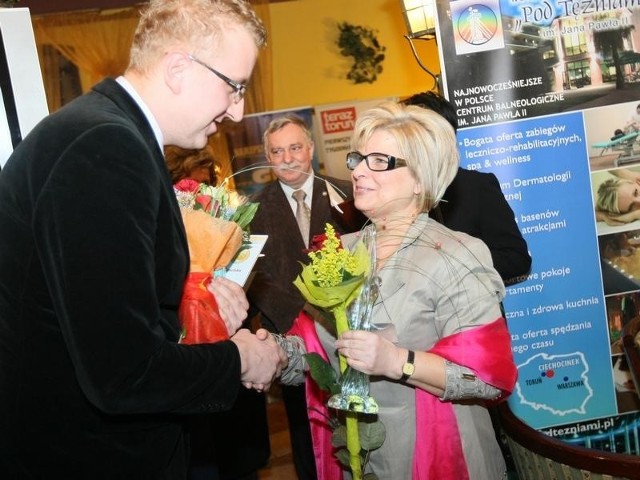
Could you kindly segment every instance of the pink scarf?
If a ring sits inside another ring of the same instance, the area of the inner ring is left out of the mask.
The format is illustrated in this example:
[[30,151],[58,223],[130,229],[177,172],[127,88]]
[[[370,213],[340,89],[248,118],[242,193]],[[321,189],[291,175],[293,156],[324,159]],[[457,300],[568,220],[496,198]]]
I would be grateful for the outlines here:
[[[448,402],[442,402],[431,394],[416,388],[416,439],[414,451],[413,480],[469,480],[453,405]],[[483,381],[504,391],[498,402],[502,400],[514,389],[517,374],[510,347],[510,337],[503,317],[489,324],[464,331],[439,340],[429,351],[455,363],[466,366],[475,372]],[[326,406],[327,396],[313,381],[306,381],[306,389],[310,423],[319,480],[336,480],[342,477],[342,468],[333,454],[331,443],[331,431],[326,420],[329,414]],[[317,335],[313,320],[303,311],[297,318],[289,333],[303,338],[308,352],[316,352],[326,360],[327,356]]]
[[[468,480],[468,473],[453,405],[449,402],[442,402],[434,396],[416,387],[416,437],[414,455],[413,480]],[[503,394],[497,401],[503,400],[513,390],[517,376],[517,370],[512,359],[510,337],[505,321],[502,317],[491,323],[477,328],[469,329],[441,339],[429,351],[457,364],[470,368],[484,382],[503,390]],[[451,441],[444,442],[445,437]]]
[[[334,453],[334,449],[331,443],[332,431],[328,423],[329,413],[327,406],[328,394],[319,388],[315,382],[309,378],[305,383],[305,387],[307,402],[307,409],[310,425],[318,480],[336,480],[342,478],[342,468]],[[288,334],[299,336],[304,340],[307,353],[317,353],[327,362],[328,357],[317,335],[313,319],[304,312],[300,312]]]

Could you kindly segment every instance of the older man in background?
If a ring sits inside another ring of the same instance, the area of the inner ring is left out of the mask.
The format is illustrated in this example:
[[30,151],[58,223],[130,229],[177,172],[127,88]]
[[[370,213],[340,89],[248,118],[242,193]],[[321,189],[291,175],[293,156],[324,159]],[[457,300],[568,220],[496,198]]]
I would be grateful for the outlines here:
[[[259,209],[251,225],[252,233],[269,235],[262,257],[255,266],[256,275],[248,292],[248,297],[252,305],[260,311],[263,326],[274,333],[287,333],[306,302],[292,282],[301,271],[301,264],[309,261],[305,250],[313,236],[324,233],[326,223],[333,224],[337,231],[342,233],[359,229],[363,217],[355,218],[349,216],[348,205],[341,203],[353,197],[351,182],[323,176],[314,171],[312,164],[315,147],[310,129],[301,118],[291,114],[273,119],[262,136],[266,157],[277,180],[265,186],[255,199],[266,207]],[[288,420],[294,464],[299,480],[316,480],[316,472],[304,386],[282,386],[282,394]],[[305,224],[300,226],[299,219]]]

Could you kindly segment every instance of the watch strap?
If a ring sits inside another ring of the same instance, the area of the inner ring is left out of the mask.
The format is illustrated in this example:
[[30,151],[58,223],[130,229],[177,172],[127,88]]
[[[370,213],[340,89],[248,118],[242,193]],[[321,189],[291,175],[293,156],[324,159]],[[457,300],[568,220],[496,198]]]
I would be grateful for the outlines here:
[[[403,383],[404,382],[409,379],[409,377],[413,374],[413,370],[415,358],[415,352],[412,350],[408,350],[408,354],[407,359],[404,365],[403,366],[403,371],[402,375],[400,379]],[[410,373],[407,373],[407,371],[406,367],[407,367],[410,366],[409,371],[410,369]]]

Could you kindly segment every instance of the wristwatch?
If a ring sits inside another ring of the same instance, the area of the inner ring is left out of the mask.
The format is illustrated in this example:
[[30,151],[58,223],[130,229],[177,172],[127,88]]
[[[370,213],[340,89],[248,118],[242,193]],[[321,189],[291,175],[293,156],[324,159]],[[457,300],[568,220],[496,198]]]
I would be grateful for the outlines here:
[[402,382],[406,382],[413,374],[415,370],[414,359],[415,361],[415,352],[411,350],[408,350],[408,355],[407,359],[402,368],[402,375],[400,379]]

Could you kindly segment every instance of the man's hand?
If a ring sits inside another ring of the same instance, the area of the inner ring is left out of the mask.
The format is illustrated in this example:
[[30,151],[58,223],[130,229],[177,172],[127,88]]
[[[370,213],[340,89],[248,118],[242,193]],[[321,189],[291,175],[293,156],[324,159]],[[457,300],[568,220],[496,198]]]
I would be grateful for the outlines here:
[[258,391],[267,391],[274,379],[278,377],[283,369],[287,364],[287,358],[286,354],[267,331],[263,329],[259,329],[255,335],[251,333],[246,329],[240,329],[231,339],[237,346],[239,350],[241,359],[241,381],[246,388],[252,388]]
[[220,315],[224,322],[228,330],[229,336],[233,336],[242,325],[248,314],[249,303],[241,286],[230,280],[220,277],[216,277],[209,283],[208,290],[214,295]]

